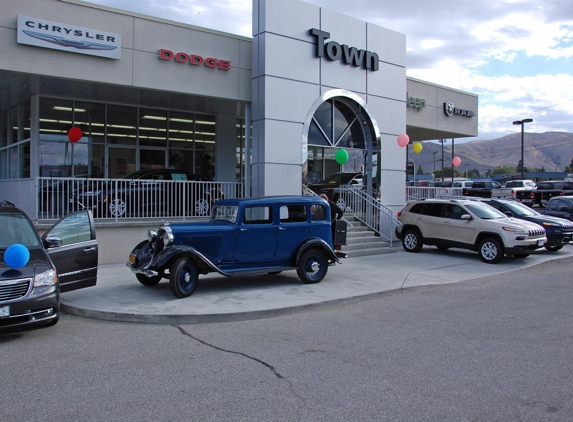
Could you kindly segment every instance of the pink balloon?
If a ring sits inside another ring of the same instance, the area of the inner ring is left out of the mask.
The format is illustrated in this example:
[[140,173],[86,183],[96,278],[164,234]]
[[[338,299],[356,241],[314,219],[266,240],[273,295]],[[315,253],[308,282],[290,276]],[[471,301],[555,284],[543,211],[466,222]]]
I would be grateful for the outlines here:
[[403,133],[404,134],[400,134],[397,138],[397,142],[400,147],[404,147],[408,145],[409,143],[409,137],[407,134]]
[[461,159],[458,157],[454,157],[452,160],[452,164],[456,167],[460,166],[461,162]]

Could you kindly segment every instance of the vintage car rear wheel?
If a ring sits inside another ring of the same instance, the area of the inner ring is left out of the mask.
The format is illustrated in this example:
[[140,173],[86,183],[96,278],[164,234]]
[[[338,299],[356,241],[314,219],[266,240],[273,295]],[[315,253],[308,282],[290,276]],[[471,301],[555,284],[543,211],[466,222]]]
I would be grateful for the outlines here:
[[146,286],[151,286],[155,285],[161,281],[163,275],[159,275],[150,277],[146,276],[143,274],[137,273],[136,276],[137,280],[142,284]]
[[328,268],[328,263],[323,252],[318,249],[312,249],[304,252],[298,262],[297,273],[302,282],[306,284],[311,284],[320,282],[326,275]]
[[171,268],[170,275],[170,290],[176,297],[183,298],[190,296],[194,291],[197,285],[198,279],[198,272],[196,264],[190,259],[184,257],[178,259]]

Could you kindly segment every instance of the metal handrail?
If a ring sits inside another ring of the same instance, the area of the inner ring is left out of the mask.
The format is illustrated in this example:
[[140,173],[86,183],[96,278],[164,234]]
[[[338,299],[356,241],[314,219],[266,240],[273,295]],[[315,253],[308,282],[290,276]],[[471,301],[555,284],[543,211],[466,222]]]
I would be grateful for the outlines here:
[[339,190],[339,203],[343,205],[345,211],[351,214],[357,219],[363,223],[372,230],[379,234],[384,239],[389,242],[393,242],[393,237],[394,227],[401,226],[401,222],[393,216],[392,210],[382,204],[379,200],[368,195],[362,188],[354,186],[342,186],[338,188]]
[[428,199],[458,199],[462,197],[463,190],[462,188],[444,187],[406,187],[406,201],[408,202],[413,200]]

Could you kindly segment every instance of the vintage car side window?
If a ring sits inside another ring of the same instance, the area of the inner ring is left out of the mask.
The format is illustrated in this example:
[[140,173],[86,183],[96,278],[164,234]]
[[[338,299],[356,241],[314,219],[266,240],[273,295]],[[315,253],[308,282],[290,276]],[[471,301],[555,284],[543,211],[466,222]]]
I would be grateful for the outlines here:
[[249,207],[245,208],[243,223],[246,224],[269,224],[273,222],[272,209],[269,207]]
[[284,205],[280,207],[280,222],[282,223],[307,222],[307,214],[305,205]]
[[570,208],[569,205],[566,200],[560,199],[559,200],[557,207],[558,207],[557,210],[561,210],[562,207],[564,207],[568,209]]
[[213,213],[210,221],[220,220],[227,221],[235,223],[237,215],[238,210],[238,206],[225,206],[219,205],[214,207]]
[[325,221],[326,219],[326,209],[324,205],[318,204],[314,204],[316,205],[312,205],[311,212],[311,220],[314,221]]
[[91,226],[87,212],[81,212],[83,213],[73,214],[64,219],[51,230],[48,234],[49,237],[56,237],[60,238],[63,246],[92,240]]
[[547,210],[554,210],[554,211],[558,209],[557,207],[558,201],[550,201],[547,205]]

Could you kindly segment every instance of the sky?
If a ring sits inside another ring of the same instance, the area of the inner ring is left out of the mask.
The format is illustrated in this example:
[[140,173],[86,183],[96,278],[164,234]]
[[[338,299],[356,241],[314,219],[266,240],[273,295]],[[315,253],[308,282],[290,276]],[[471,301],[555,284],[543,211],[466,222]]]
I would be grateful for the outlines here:
[[[511,122],[532,117],[533,122],[525,125],[525,131],[541,133],[554,131],[573,132],[573,0],[411,0],[401,1],[379,0],[307,0],[306,2],[350,16],[405,34],[407,41],[407,76],[479,95],[479,117],[478,136],[464,141],[494,139],[521,131],[521,127]],[[252,37],[252,0],[86,0],[97,4],[244,36]]]

